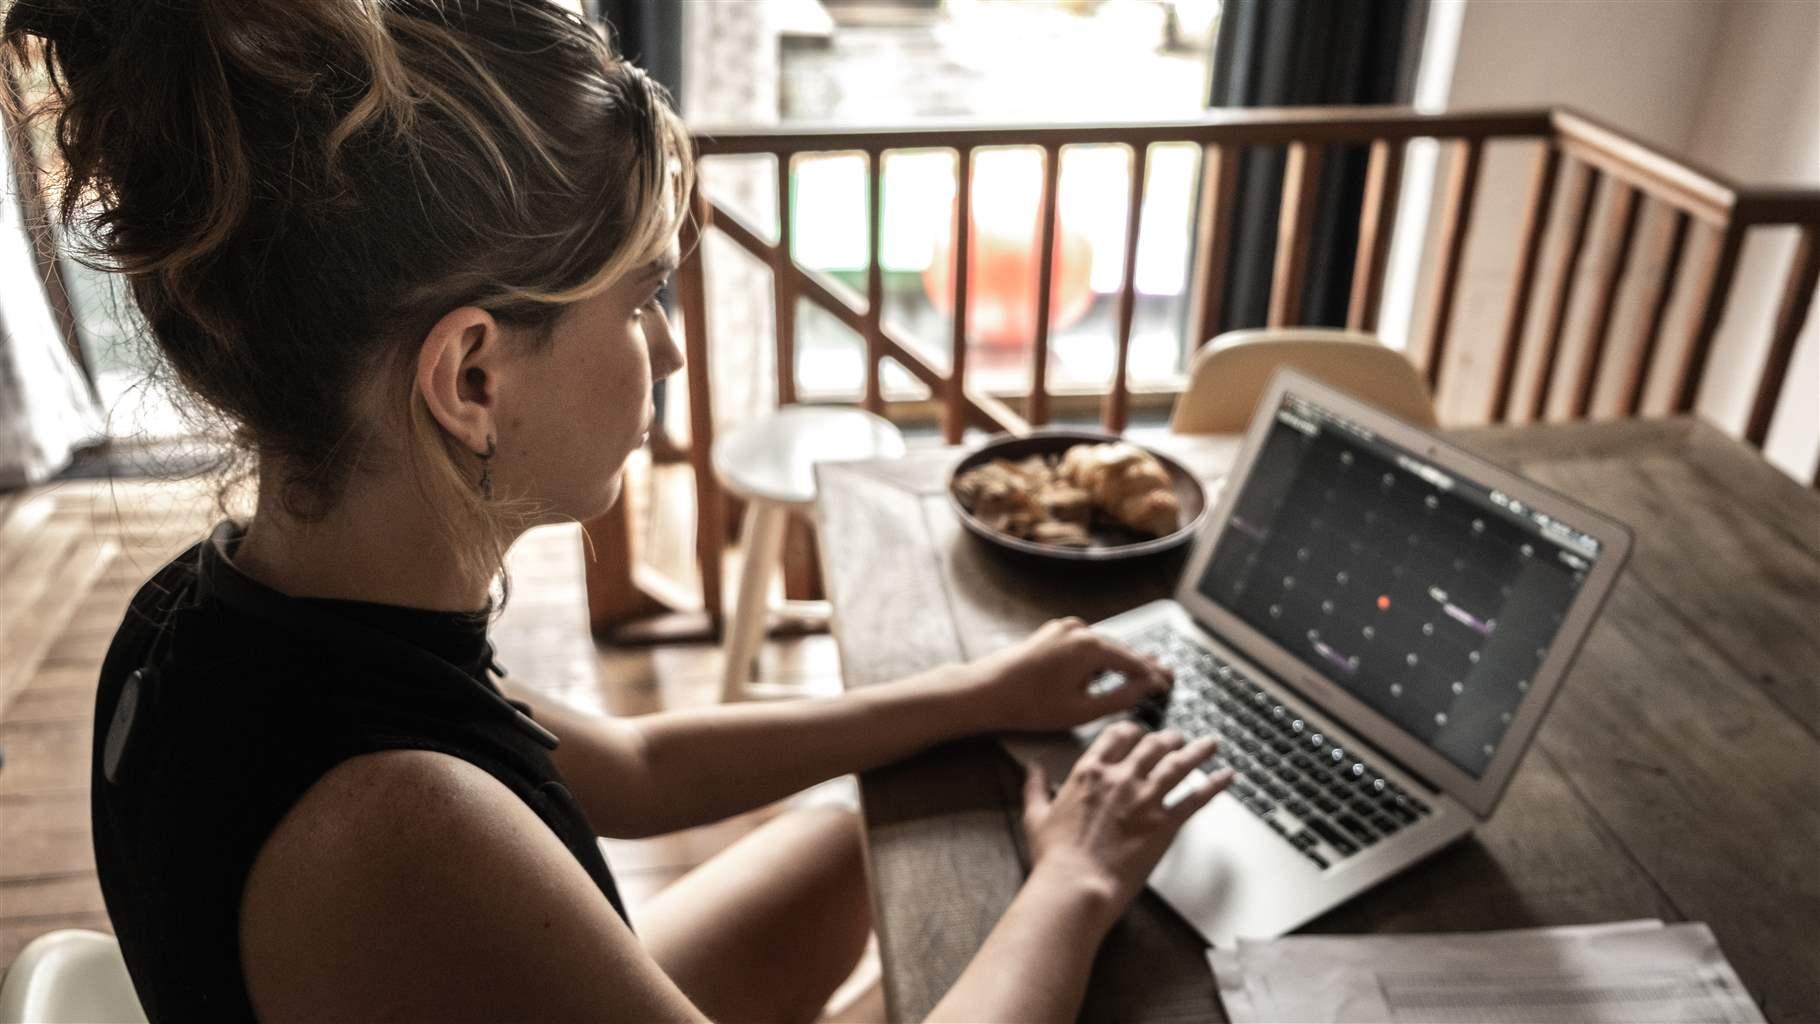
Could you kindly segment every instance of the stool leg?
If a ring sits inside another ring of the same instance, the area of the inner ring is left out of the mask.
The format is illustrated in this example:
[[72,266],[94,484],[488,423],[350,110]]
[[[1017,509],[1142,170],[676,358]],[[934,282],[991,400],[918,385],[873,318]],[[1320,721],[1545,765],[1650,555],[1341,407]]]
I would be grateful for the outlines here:
[[785,505],[754,498],[748,501],[742,529],[743,560],[736,606],[725,638],[722,701],[729,702],[743,699],[753,660],[764,637],[768,608],[768,588],[780,556],[788,512]]

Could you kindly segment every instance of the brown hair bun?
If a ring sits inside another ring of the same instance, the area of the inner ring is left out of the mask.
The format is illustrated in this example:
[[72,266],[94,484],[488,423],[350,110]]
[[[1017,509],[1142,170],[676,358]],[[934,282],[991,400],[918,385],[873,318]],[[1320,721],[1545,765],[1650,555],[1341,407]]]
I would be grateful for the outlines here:
[[[386,449],[355,414],[357,394],[451,308],[478,304],[509,324],[545,328],[571,303],[655,255],[675,229],[691,178],[687,137],[661,89],[619,57],[587,23],[546,0],[14,0],[0,31],[7,71],[17,79],[44,72],[51,99],[21,117],[51,119],[61,167],[53,169],[64,222],[92,226],[91,242],[63,239],[85,264],[124,275],[156,345],[178,382],[226,418],[290,513],[307,518],[327,512],[352,471]],[[422,415],[412,417],[437,459],[412,459],[427,487],[440,488],[458,533],[495,522],[502,510],[452,491],[464,458]]]

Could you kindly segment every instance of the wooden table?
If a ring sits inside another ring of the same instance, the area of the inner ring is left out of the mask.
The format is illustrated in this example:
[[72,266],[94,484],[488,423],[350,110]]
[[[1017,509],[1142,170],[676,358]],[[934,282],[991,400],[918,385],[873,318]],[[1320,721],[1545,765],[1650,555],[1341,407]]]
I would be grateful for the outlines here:
[[[1451,931],[1593,922],[1640,917],[1706,921],[1771,1020],[1820,1019],[1820,636],[1820,498],[1710,426],[1686,419],[1463,431],[1457,441],[1630,524],[1637,536],[1632,559],[1493,819],[1471,837],[1308,925],[1306,932]],[[1100,572],[1015,564],[964,533],[946,503],[945,482],[957,448],[897,460],[820,468],[823,562],[847,686],[864,686],[993,650],[1051,617],[1072,613],[1094,620],[1170,592],[1182,560]],[[869,853],[891,1019],[920,1020],[958,976],[1025,878],[1017,769],[989,738],[952,743],[862,778]],[[1198,935],[1147,892],[1111,933],[1094,967],[1084,1019],[1224,1020]],[[1161,444],[1206,478],[1219,475],[1237,450],[1233,438],[1170,438]]]

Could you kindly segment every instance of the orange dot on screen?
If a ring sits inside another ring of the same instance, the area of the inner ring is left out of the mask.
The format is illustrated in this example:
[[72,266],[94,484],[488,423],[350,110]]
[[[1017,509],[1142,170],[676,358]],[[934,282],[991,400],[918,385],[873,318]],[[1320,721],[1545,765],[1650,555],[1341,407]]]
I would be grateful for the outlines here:
[[1381,595],[1377,600],[1377,606],[1381,611],[1386,610],[1390,607],[1391,602],[1387,595]]

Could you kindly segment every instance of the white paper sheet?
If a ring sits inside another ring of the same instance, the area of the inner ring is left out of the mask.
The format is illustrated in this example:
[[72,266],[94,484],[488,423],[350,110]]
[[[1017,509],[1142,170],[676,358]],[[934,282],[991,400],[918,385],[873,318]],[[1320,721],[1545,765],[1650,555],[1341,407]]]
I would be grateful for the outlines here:
[[1270,941],[1241,940],[1236,949],[1208,951],[1224,1005],[1233,1024],[1381,1024],[1672,1024],[1759,1024],[1765,1019],[1703,923],[1664,926],[1661,921],[1645,920],[1602,925],[1480,933],[1421,935],[1297,936]]

